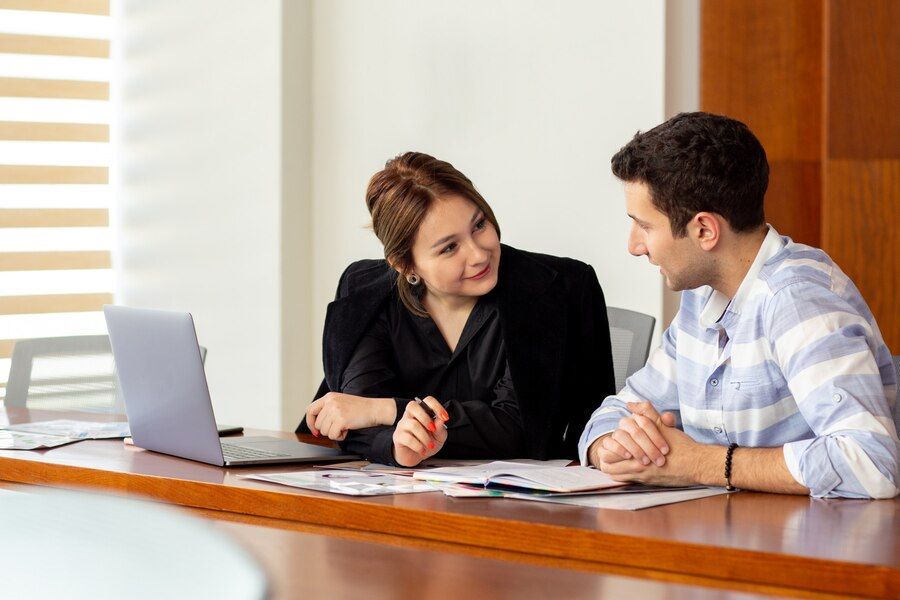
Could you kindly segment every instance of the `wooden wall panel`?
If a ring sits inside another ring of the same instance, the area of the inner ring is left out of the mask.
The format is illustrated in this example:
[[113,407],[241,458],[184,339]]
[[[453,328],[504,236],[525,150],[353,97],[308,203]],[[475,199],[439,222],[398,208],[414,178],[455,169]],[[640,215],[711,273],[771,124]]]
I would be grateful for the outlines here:
[[821,225],[818,208],[821,202],[820,169],[822,154],[822,111],[823,105],[822,32],[823,7],[820,0],[704,0],[701,12],[701,108],[706,111],[728,115],[746,122],[765,146],[773,174],[766,200],[767,219],[782,233],[804,243],[819,245]]
[[827,73],[828,81],[827,130],[827,157],[832,158],[866,159],[900,158],[900,119],[897,112],[900,106],[900,4],[897,0],[830,0],[827,14],[828,48]]
[[823,234],[826,250],[839,266],[849,275],[861,292],[875,316],[887,344],[894,354],[900,353],[900,254],[900,192],[900,160],[866,161],[834,160],[828,162],[827,175],[828,201],[824,204]]
[[822,246],[854,281],[873,311],[888,345],[894,354],[900,354],[900,235],[900,91],[900,43],[896,37],[900,27],[900,3],[895,0],[828,0],[826,14],[825,72],[827,81],[825,106],[824,189],[822,205]]

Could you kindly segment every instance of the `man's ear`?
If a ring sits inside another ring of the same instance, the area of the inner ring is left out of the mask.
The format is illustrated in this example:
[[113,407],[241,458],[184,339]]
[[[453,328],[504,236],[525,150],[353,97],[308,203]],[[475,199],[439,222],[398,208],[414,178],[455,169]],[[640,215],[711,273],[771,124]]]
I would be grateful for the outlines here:
[[722,231],[722,221],[720,216],[710,212],[700,212],[695,215],[688,225],[688,234],[701,250],[708,251],[713,250],[719,242]]

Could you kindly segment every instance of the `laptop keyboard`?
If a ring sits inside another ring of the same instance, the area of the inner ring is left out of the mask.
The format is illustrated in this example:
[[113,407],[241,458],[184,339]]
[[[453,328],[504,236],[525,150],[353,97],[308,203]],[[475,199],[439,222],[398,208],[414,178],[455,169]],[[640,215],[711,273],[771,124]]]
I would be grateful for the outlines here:
[[243,459],[260,459],[286,457],[290,455],[253,448],[226,443],[221,444],[224,457],[226,460]]

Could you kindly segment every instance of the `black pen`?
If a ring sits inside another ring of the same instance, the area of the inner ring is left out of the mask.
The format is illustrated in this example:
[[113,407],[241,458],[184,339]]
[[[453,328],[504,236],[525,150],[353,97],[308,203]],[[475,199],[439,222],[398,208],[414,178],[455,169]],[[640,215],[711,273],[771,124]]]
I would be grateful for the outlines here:
[[431,407],[420,398],[415,396],[415,401],[424,409],[429,418],[433,420],[437,418],[434,412]]

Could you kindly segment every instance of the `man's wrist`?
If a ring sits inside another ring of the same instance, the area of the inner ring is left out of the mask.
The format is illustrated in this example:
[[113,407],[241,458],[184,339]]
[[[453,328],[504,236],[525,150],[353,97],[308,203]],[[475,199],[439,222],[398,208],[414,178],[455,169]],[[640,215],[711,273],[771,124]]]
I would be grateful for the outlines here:
[[693,479],[698,484],[708,486],[725,486],[725,481],[724,470],[727,451],[727,447],[715,445],[703,445],[697,444],[697,450],[699,454],[698,458],[695,462],[696,467]]
[[613,433],[609,432],[594,439],[588,447],[587,456],[588,464],[599,468],[601,460],[599,454],[601,447],[602,440]]

